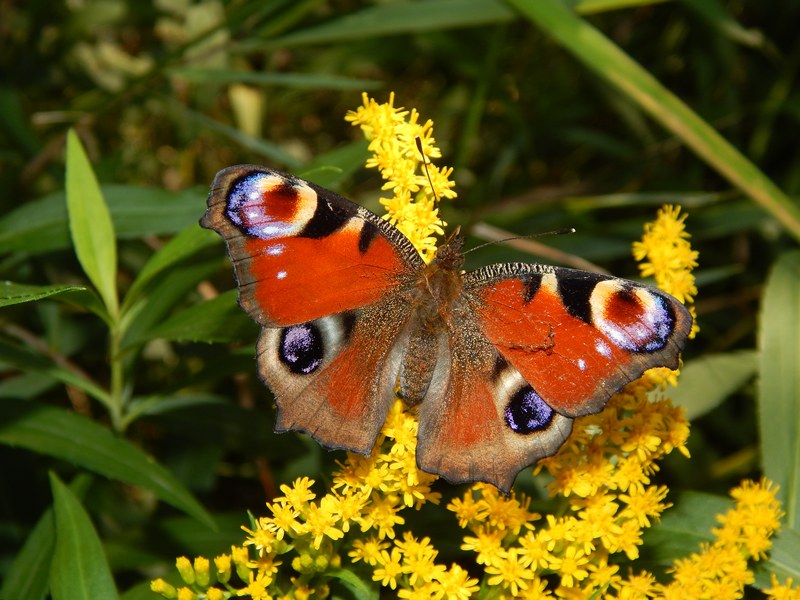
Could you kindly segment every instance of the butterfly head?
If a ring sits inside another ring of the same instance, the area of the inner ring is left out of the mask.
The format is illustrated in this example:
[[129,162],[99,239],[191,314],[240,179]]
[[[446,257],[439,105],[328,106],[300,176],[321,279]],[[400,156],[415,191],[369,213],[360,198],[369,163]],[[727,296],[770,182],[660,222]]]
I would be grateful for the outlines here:
[[463,269],[464,259],[462,251],[464,239],[460,231],[460,226],[456,228],[439,248],[432,264],[434,267],[446,271],[454,271],[459,272]]

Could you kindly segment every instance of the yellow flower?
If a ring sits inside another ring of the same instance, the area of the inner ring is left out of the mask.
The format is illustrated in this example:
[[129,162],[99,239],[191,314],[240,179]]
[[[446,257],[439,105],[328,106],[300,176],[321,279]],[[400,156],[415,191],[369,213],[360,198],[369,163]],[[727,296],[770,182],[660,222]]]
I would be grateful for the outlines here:
[[409,575],[409,582],[413,586],[419,581],[430,582],[438,572],[445,568],[434,563],[438,552],[430,543],[430,538],[425,537],[419,540],[410,532],[404,532],[402,541],[395,542],[395,547],[401,551],[402,555],[403,572]]
[[433,587],[434,591],[438,593],[439,597],[443,597],[449,600],[465,600],[475,593],[479,590],[478,580],[470,577],[467,571],[456,564],[452,564],[449,569],[441,571],[434,576],[437,585]]
[[197,600],[197,594],[191,589],[187,587],[182,587],[177,590],[177,600]]
[[772,573],[770,577],[771,582],[771,586],[763,591],[767,594],[768,598],[776,600],[800,600],[800,587],[793,586],[793,580],[790,576],[786,579],[785,583],[781,584],[777,576]]
[[529,580],[533,579],[533,575],[530,570],[526,568],[522,559],[516,548],[512,548],[507,551],[497,554],[493,556],[490,564],[486,567],[485,571],[488,576],[487,583],[493,586],[499,585],[510,591],[513,596],[517,596],[521,590],[527,589]]
[[315,549],[319,549],[324,537],[327,537],[333,540],[337,540],[344,536],[343,531],[335,526],[339,520],[334,510],[335,500],[331,495],[325,495],[319,504],[313,503],[309,504],[304,514],[305,522],[299,523],[295,528],[296,532],[301,535],[307,533],[311,535],[313,539],[312,545]]
[[176,588],[161,578],[159,578],[151,581],[150,586],[151,591],[162,595],[164,598],[173,599],[177,597],[177,592]]
[[398,507],[399,503],[397,496],[393,495],[385,496],[381,497],[374,494],[372,500],[363,517],[359,518],[361,526],[361,530],[365,532],[373,528],[378,530],[378,535],[380,539],[388,538],[392,540],[395,536],[395,526],[405,523],[405,519],[399,515],[399,511]]
[[397,578],[402,574],[403,570],[401,562],[402,554],[398,548],[392,548],[391,553],[385,550],[381,551],[378,560],[378,564],[373,574],[373,580],[381,582],[384,587],[391,587],[393,590],[397,588]]
[[589,557],[580,549],[573,546],[568,546],[561,557],[553,557],[550,561],[550,567],[554,572],[561,577],[561,586],[572,587],[575,581],[580,581],[586,578],[589,574],[585,567],[589,562]]
[[[697,289],[692,271],[698,264],[698,252],[692,249],[688,240],[690,236],[685,229],[686,214],[680,215],[680,207],[667,205],[660,209],[655,221],[645,226],[645,234],[640,242],[635,242],[633,246],[634,257],[640,264],[640,271],[643,277],[654,277],[658,286],[672,295],[685,304],[690,303],[697,294]],[[694,321],[691,338],[699,329]],[[693,306],[690,310],[694,316]]]
[[618,591],[617,597],[621,600],[642,600],[656,596],[658,590],[658,586],[654,576],[646,572],[642,572],[638,575],[632,575],[625,579],[618,581],[614,586]]
[[503,551],[501,541],[503,537],[503,533],[496,531],[490,531],[483,527],[478,527],[475,531],[476,536],[465,536],[461,545],[461,549],[468,551],[472,551],[477,553],[476,562],[479,564],[490,565]]
[[256,522],[256,527],[253,531],[243,526],[242,529],[250,535],[248,537],[244,543],[244,546],[254,546],[259,554],[271,553],[273,549],[273,545],[277,539],[275,533],[266,527],[269,522],[267,519],[258,519]]
[[372,537],[365,540],[360,539],[356,539],[353,544],[353,549],[348,553],[355,563],[362,560],[367,564],[373,566],[377,565],[382,551],[389,547],[389,543],[375,537]]
[[520,547],[519,552],[523,564],[534,571],[539,571],[549,569],[555,558],[547,548],[548,542],[540,533],[529,531],[517,541]]
[[277,498],[276,501],[281,502],[286,502],[297,511],[302,511],[306,503],[314,499],[316,496],[310,489],[315,482],[307,477],[303,477],[295,480],[292,486],[285,485],[281,485],[280,489],[284,494],[284,498]]
[[[441,153],[435,144],[432,134],[433,123],[429,120],[419,124],[419,113],[414,109],[408,111],[394,106],[394,93],[390,94],[389,103],[379,104],[365,93],[362,97],[363,105],[356,110],[348,112],[345,118],[355,126],[360,126],[369,143],[369,150],[375,154],[367,163],[367,168],[378,168],[386,182],[383,186],[383,190],[392,190],[392,198],[380,198],[387,211],[386,219],[397,227],[415,246],[425,260],[430,261],[436,253],[436,235],[441,235],[445,224],[439,217],[435,203],[438,198],[455,198],[454,183],[449,179],[453,169],[435,167],[428,159],[441,157]],[[419,168],[425,160],[428,176]],[[418,137],[423,155],[421,157],[415,141]]]

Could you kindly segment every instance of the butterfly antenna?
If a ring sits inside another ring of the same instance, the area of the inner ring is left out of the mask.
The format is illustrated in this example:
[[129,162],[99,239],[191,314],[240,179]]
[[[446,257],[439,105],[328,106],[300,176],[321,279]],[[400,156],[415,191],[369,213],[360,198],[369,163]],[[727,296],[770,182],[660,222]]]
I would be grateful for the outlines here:
[[421,139],[419,135],[415,135],[414,138],[415,144],[422,160],[423,168],[427,178],[429,182],[430,188],[435,201],[438,203],[439,199],[436,193],[429,171],[428,166],[429,162],[424,153]]
[[464,254],[474,251],[487,246],[523,239],[529,239],[539,237],[554,235],[562,235],[575,233],[577,231],[572,227],[568,227],[550,231],[531,234],[523,236],[515,236],[489,241],[464,251]]

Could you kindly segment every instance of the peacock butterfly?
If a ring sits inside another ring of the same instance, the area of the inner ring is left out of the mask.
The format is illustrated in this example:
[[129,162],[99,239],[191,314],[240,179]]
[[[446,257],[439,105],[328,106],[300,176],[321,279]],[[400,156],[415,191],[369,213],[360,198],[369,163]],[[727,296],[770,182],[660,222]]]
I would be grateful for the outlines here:
[[365,209],[315,184],[259,166],[243,165],[223,169],[216,175],[201,225],[223,235],[234,267],[242,308],[263,327],[257,349],[260,376],[274,393],[278,414],[275,429],[305,431],[326,447],[370,454],[398,388],[405,403],[418,409],[417,466],[454,482],[484,481],[507,492],[519,471],[556,451],[570,435],[573,418],[600,411],[613,393],[651,367],[676,367],[693,319],[680,301],[657,289],[615,277],[546,265],[519,263],[497,264],[464,273],[460,237],[453,236],[426,265],[408,239],[394,226]]

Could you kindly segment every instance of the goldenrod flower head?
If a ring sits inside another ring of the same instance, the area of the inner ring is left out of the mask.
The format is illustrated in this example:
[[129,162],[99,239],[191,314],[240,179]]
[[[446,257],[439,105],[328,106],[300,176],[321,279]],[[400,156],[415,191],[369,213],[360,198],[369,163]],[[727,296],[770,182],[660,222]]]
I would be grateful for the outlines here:
[[[654,277],[657,285],[688,306],[694,318],[695,314],[691,304],[697,293],[693,269],[698,266],[698,252],[692,249],[689,240],[690,236],[685,229],[686,214],[680,214],[680,207],[667,205],[659,210],[656,220],[646,225],[642,240],[633,244],[634,257],[640,264],[640,271],[643,277]],[[695,319],[690,337],[694,337],[698,330]]]
[[785,583],[781,583],[776,575],[772,574],[770,575],[771,586],[763,591],[768,598],[776,600],[800,600],[800,586],[793,585],[793,577],[786,577]]
[[[394,93],[390,94],[389,103],[379,104],[364,92],[362,106],[356,110],[348,112],[345,118],[355,126],[360,126],[369,144],[369,150],[375,154],[367,162],[367,168],[377,168],[386,181],[382,189],[393,193],[391,198],[382,197],[381,201],[387,212],[385,218],[397,227],[412,243],[426,261],[430,261],[436,253],[436,236],[443,234],[444,221],[440,219],[436,205],[439,198],[455,198],[454,183],[449,179],[453,168],[439,168],[428,161],[432,158],[439,158],[441,154],[432,137],[433,121],[419,122],[420,117],[415,108],[410,111],[394,106]],[[424,160],[427,166],[427,176],[421,167]],[[421,155],[414,141],[420,139]]]

